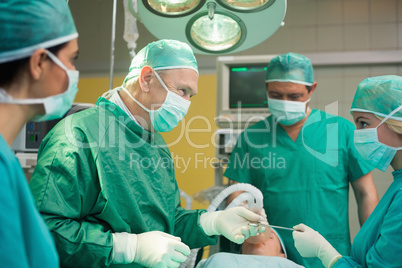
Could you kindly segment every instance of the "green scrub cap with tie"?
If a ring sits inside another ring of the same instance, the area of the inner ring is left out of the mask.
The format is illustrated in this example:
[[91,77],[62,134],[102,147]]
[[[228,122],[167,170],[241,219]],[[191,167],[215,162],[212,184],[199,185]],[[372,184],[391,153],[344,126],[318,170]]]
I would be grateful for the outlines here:
[[286,54],[279,55],[273,58],[268,65],[266,73],[265,82],[289,82],[311,86],[314,82],[313,72],[313,68],[311,62],[308,58],[303,55],[294,53],[288,53]]
[[36,50],[40,48],[47,48],[62,44],[78,37],[78,35],[71,13],[66,0],[2,0],[0,4],[0,63],[8,62],[29,57]]
[[[381,117],[385,117],[392,112],[402,104],[402,77],[394,75],[386,75],[384,76],[373,77],[363,80],[358,86],[355,94],[350,112],[356,111],[357,112],[367,112],[372,113]],[[402,110],[400,110],[390,117],[390,118],[395,120],[402,121]]]
[[198,67],[196,59],[190,46],[182,42],[174,40],[159,40],[151,43],[139,51],[133,59],[130,66],[129,72],[125,79],[123,84],[133,78],[138,77],[143,67],[148,66],[152,67],[154,70],[173,69],[186,68],[195,70],[198,74]]

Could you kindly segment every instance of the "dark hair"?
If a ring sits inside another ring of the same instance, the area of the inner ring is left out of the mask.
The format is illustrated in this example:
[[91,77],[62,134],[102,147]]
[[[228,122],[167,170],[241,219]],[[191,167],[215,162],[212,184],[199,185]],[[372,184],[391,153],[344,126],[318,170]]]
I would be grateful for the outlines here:
[[[26,57],[26,58],[15,60],[10,62],[0,63],[0,86],[4,87],[9,85],[15,81],[17,79],[21,72],[28,64],[30,57]],[[69,42],[66,42],[46,49],[48,50],[54,54],[57,55],[60,50],[65,47],[68,43]]]

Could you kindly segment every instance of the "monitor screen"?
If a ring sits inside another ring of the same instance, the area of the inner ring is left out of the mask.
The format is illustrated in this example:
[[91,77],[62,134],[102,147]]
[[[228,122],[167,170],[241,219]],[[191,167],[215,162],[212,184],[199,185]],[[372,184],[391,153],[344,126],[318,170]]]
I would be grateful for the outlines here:
[[266,63],[262,64],[253,64],[251,65],[247,64],[236,66],[231,66],[229,72],[229,109],[238,108],[246,109],[249,108],[264,108],[268,107],[267,104],[266,85],[265,84]]

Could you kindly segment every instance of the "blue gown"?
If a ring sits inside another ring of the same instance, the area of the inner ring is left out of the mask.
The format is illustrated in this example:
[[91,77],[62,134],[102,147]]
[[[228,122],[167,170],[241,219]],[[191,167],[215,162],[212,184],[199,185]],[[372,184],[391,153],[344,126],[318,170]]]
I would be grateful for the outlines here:
[[0,266],[14,268],[37,267],[39,268],[58,267],[58,257],[55,246],[47,227],[36,208],[24,174],[17,159],[12,151],[1,135],[0,136],[0,218]]
[[343,257],[335,263],[334,268],[347,267],[385,267],[389,268],[396,267],[402,267],[402,169],[393,172],[394,181],[382,198],[375,209],[364,224],[356,236],[353,243],[350,257]]

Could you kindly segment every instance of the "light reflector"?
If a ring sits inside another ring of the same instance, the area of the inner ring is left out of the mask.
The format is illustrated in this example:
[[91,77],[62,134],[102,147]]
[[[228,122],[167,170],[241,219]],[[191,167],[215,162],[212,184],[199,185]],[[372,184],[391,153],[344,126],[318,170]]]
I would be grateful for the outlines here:
[[190,28],[188,36],[191,42],[200,49],[211,52],[218,52],[230,50],[234,47],[237,47],[242,40],[245,34],[245,29],[240,20],[238,20],[227,14],[218,14],[216,12],[211,20],[207,14],[203,15],[189,22],[188,28]]
[[183,15],[191,12],[196,8],[198,7],[201,1],[202,0],[147,0],[149,7],[154,10],[153,11],[162,15],[168,16],[172,16]]

